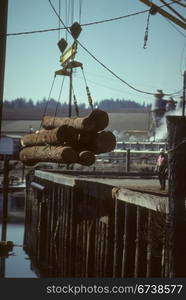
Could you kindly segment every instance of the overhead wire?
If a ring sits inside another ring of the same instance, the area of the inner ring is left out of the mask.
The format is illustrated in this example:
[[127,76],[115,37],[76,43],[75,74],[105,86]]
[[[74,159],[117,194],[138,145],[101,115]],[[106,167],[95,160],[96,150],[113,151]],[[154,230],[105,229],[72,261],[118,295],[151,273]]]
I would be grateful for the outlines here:
[[167,3],[163,0],[160,0],[161,2],[167,6],[167,8],[169,8],[172,12],[173,10],[174,15],[175,14],[181,19],[185,22],[186,20],[183,16],[179,13]]
[[186,4],[183,3],[178,0],[173,0],[174,3],[175,1],[175,3],[180,5],[181,6],[186,7]]
[[82,11],[82,0],[79,0],[79,23],[81,23]]
[[[95,55],[90,52],[78,39],[77,42],[92,58],[103,67],[109,72],[116,78],[125,84],[132,89],[140,93],[151,95],[154,95],[154,92],[150,92],[141,90],[136,88],[130,84],[122,78],[119,76],[113,71],[97,58],[96,59]],[[58,14],[54,6],[51,1],[52,0],[48,0],[53,10],[60,20],[63,25],[64,27],[65,25],[63,21]],[[164,95],[168,96],[172,96],[176,94],[177,92],[175,93],[165,93]],[[71,36],[71,33],[69,29],[67,27],[66,29]]]
[[166,21],[178,32],[185,38],[186,38],[186,35],[181,31],[180,31],[176,25],[168,19],[166,17]]
[[[58,0],[58,11],[60,17],[61,15],[61,0]],[[58,18],[58,42],[60,39],[60,21]]]
[[[54,85],[56,77],[56,75],[54,75],[54,77],[52,81],[51,87],[50,88],[49,93],[45,107],[42,115],[40,124],[39,128],[39,132],[40,131],[42,127],[42,123],[43,119],[46,114],[48,105],[50,101],[52,92]],[[37,150],[37,144],[38,136],[40,135],[37,135],[35,143],[35,147],[34,151],[36,154]]]
[[79,117],[79,109],[76,96],[75,95],[74,88],[72,85],[73,99],[74,106],[76,113],[77,117]]
[[74,18],[74,0],[71,0],[71,24],[73,24]]
[[[121,19],[130,17],[145,13],[149,11],[149,9],[144,10],[126,15],[121,16],[108,19],[97,21],[91,22],[89,23],[81,24],[82,28],[84,26],[90,26],[99,24],[109,22],[116,21]],[[70,27],[68,25],[67,19],[66,21],[65,19],[67,25],[63,27],[57,28],[42,29],[38,30],[28,31],[21,32],[7,33],[6,36],[10,36],[23,35],[41,33],[50,32],[60,30],[58,29],[63,30],[70,29]],[[67,0],[65,0],[66,16],[68,16],[68,21],[69,19],[69,12],[70,10],[68,6],[67,8]],[[167,4],[176,4],[174,3],[176,2],[172,1]],[[166,5],[161,5],[160,8],[164,7]],[[70,2],[69,3],[70,5]]]
[[[68,11],[67,4],[67,0],[65,0],[65,24],[67,24],[67,19]],[[67,40],[67,33],[65,30],[65,40]],[[63,29],[64,31],[64,28]]]
[[[133,86],[127,82],[122,78],[119,76],[103,63],[98,59],[87,49],[79,42],[80,46],[95,60],[109,72],[115,77],[125,84],[132,89],[138,92],[150,95],[154,95],[154,92],[149,92],[138,89]],[[164,95],[170,96],[176,94],[174,93],[167,93]]]
[[61,97],[63,87],[65,79],[65,76],[63,76],[63,78],[60,89],[58,98],[56,107],[54,116],[54,120],[55,120],[57,113],[57,112],[59,105]]
[[66,26],[65,31],[66,29],[65,33],[66,41],[68,40],[68,33],[67,28],[70,28],[68,27],[70,20],[70,4],[71,4],[70,0],[67,0],[67,9],[66,22]]
[[[180,71],[181,75],[183,75],[182,66],[183,62],[184,54],[186,47],[186,41],[185,43],[182,50],[181,54],[180,63]],[[186,53],[185,55],[184,64],[184,68],[186,68]]]
[[47,102],[43,113],[42,118],[46,115],[47,108],[50,100],[51,99],[51,95],[53,88],[56,77],[56,76],[55,74],[51,85],[51,86],[47,100]]
[[[149,11],[147,8],[146,10],[145,10],[138,12],[122,16],[109,19],[97,21],[92,22],[83,24],[81,24],[82,28],[84,26],[90,26],[99,24],[107,22],[110,22],[134,16],[145,13]],[[43,29],[39,30],[31,31],[20,32],[12,33],[7,33],[6,36],[22,35],[27,34],[42,33],[46,32],[55,31],[60,29],[61,30],[66,30],[67,28],[70,29],[70,26],[66,25],[66,26],[58,28]],[[67,9],[67,13],[68,19],[69,21],[69,6]],[[68,22],[65,23],[68,24]],[[70,2],[69,3],[70,5]]]

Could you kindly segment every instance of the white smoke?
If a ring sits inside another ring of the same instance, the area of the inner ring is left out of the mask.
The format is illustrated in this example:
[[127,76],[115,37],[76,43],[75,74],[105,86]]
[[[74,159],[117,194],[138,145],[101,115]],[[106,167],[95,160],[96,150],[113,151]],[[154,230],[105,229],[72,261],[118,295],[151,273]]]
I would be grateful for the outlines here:
[[173,111],[166,112],[163,118],[162,118],[160,126],[156,129],[155,139],[158,141],[159,140],[165,140],[167,137],[167,131],[166,116],[171,115],[178,115],[176,116],[180,115],[181,117],[182,112],[182,108],[179,108]]
[[112,133],[115,135],[116,139],[116,141],[123,141],[124,137],[124,136],[123,132],[119,132],[116,130],[115,129]]

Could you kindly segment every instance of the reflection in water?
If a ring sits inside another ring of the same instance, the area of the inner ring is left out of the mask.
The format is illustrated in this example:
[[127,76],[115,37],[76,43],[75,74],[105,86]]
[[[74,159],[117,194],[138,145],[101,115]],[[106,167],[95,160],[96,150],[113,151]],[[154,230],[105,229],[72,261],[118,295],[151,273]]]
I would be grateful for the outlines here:
[[[23,243],[24,225],[23,223],[16,223],[12,224],[8,224],[7,227],[7,233],[6,240],[9,241],[13,241],[13,244],[19,246],[14,246],[12,250],[8,253],[8,257],[4,257],[6,256],[0,258],[1,262],[1,270],[2,272],[1,277],[10,278],[32,278],[37,277],[35,273],[31,270],[31,266],[30,268],[31,263],[22,247]],[[2,226],[0,223],[0,229],[2,233]]]
[[[37,277],[35,273],[31,270],[31,262],[23,249],[24,223],[24,209],[25,195],[24,189],[17,191],[13,193],[8,193],[8,201],[7,205],[8,213],[8,224],[5,219],[2,222],[3,211],[3,196],[0,192],[0,216],[1,220],[0,225],[0,239],[1,243],[0,260],[0,278],[32,278]],[[7,248],[3,246],[3,241],[13,241],[13,247]],[[4,252],[5,255],[3,255],[3,250]]]

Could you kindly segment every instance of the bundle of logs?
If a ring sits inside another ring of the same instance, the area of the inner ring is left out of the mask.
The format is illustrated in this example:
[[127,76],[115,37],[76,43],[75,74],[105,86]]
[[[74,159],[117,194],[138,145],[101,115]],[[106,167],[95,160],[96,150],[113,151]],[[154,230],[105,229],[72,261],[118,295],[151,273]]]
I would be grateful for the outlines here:
[[34,165],[40,162],[48,162],[69,164],[76,163],[87,166],[92,165],[95,161],[95,154],[105,153],[113,150],[116,145],[116,141],[115,137],[111,131],[106,131],[104,130],[107,126],[109,122],[108,114],[101,110],[95,109],[86,117],[75,117],[69,118],[45,116],[42,121],[42,129],[34,133],[23,136],[21,139],[22,150],[20,152],[20,160],[25,164],[30,165]]

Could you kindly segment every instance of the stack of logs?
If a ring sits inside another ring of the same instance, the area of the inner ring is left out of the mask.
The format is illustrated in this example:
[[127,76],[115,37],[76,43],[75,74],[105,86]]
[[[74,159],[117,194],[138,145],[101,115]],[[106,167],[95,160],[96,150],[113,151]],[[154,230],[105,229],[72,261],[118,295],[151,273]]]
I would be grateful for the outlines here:
[[89,166],[95,162],[95,154],[110,152],[116,147],[116,140],[111,131],[104,131],[109,122],[108,114],[101,110],[95,108],[87,117],[65,118],[45,116],[42,121],[42,129],[34,133],[23,136],[21,139],[22,150],[20,152],[20,160],[25,164],[30,165],[34,165],[40,162],[44,162],[63,163],[67,164],[78,163],[82,165]]

